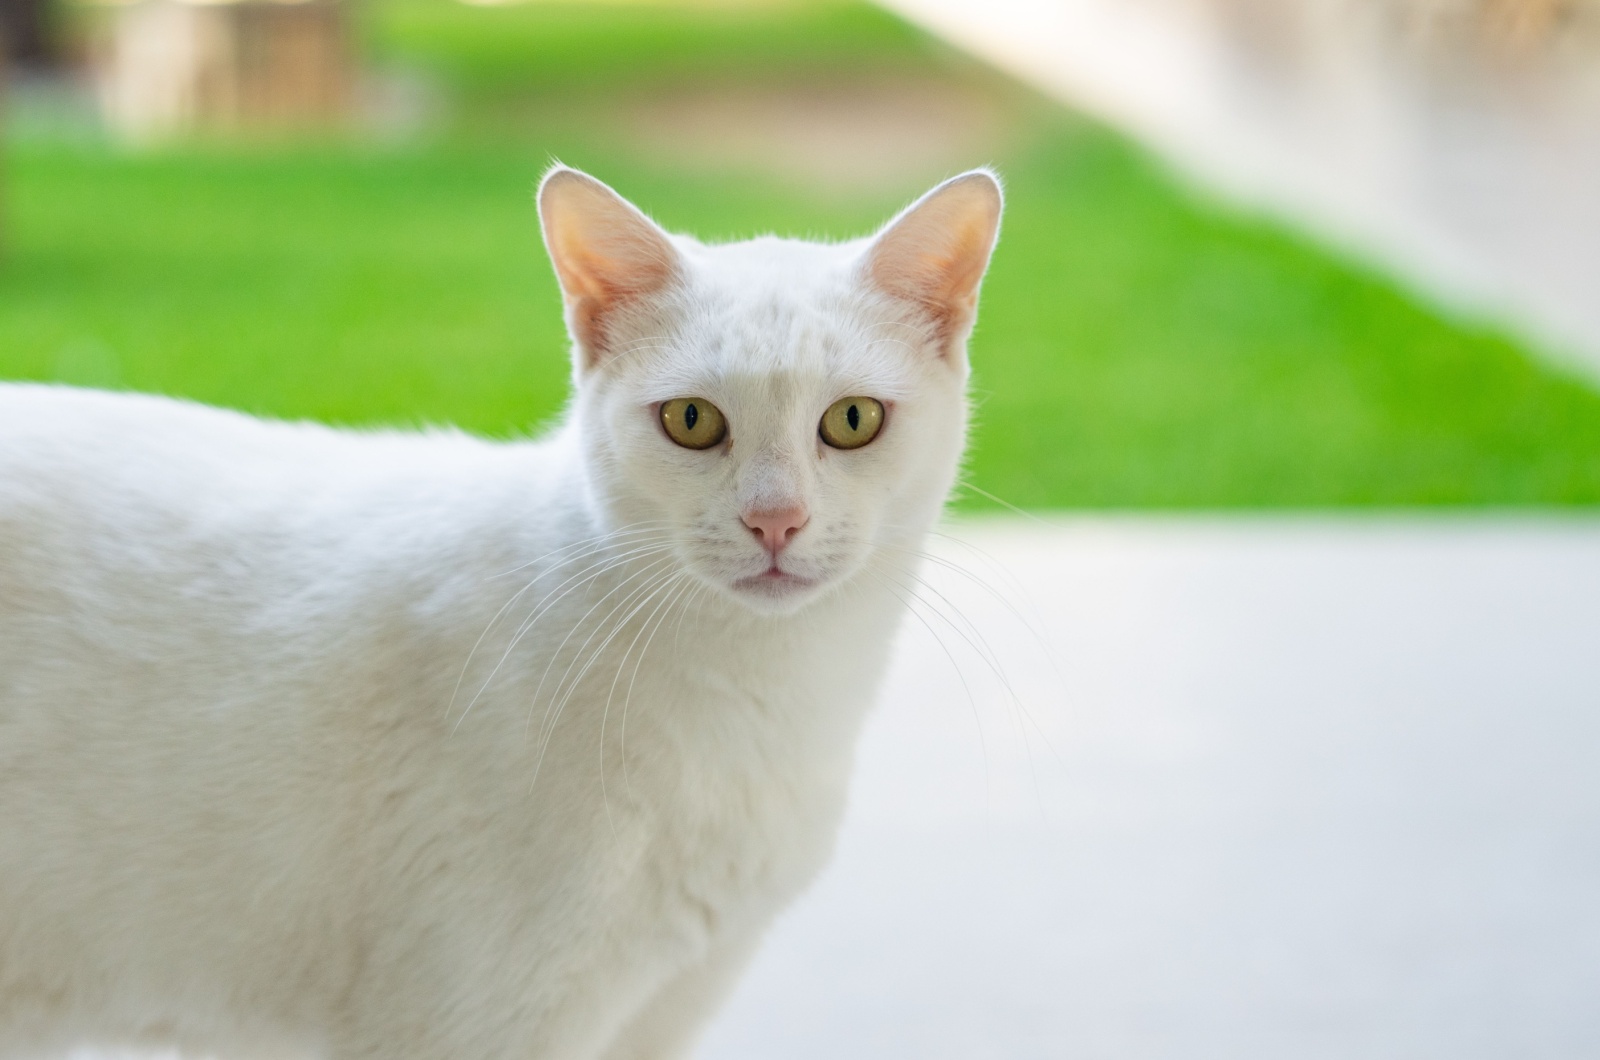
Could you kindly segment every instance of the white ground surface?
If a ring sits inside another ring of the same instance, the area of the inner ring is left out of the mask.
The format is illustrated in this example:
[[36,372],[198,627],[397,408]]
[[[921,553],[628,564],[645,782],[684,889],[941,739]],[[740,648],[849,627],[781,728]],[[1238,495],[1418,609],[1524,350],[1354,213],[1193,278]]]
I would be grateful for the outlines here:
[[[1600,1056],[1600,522],[1272,521],[1084,521],[1049,530],[1032,524],[964,524],[951,531],[983,552],[942,541],[939,554],[1002,586],[1020,617],[947,570],[931,580],[991,643],[1032,721],[1026,724],[960,634],[929,613],[972,687],[971,705],[947,655],[917,622],[908,627],[885,701],[866,733],[853,808],[833,868],[782,924],[701,1051],[702,1060],[1030,1058],[1571,1058]],[[1059,676],[1032,641],[1031,626],[1054,648]],[[1024,585],[1007,587],[988,556]]]
[[[924,599],[971,619],[960,634],[929,611],[908,625],[884,701],[865,734],[853,807],[832,869],[783,921],[702,1048],[699,1060],[1393,1060],[1587,1060],[1600,1055],[1600,521],[1173,520],[961,523],[935,551],[996,586],[1005,604],[963,575],[935,566]],[[975,629],[995,651],[1027,719],[969,645]]]

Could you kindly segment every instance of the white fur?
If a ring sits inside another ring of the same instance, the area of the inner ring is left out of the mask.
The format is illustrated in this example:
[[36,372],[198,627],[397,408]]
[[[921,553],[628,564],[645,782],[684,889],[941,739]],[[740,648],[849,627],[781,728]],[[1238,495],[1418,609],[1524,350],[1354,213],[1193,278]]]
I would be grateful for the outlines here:
[[[456,434],[352,433],[260,420],[171,400],[36,386],[0,386],[0,1056],[36,1056],[75,1046],[160,1045],[230,1057],[304,1055],[347,1060],[616,1060],[680,1056],[778,911],[825,863],[845,798],[853,739],[881,677],[918,545],[952,485],[964,437],[967,315],[954,336],[936,334],[925,308],[872,282],[869,263],[896,249],[894,225],[875,242],[824,246],[769,239],[712,248],[676,236],[673,283],[612,306],[604,352],[579,343],[576,395],[562,424],[542,441],[499,445]],[[735,586],[769,562],[740,512],[793,501],[811,514],[782,563],[813,583],[762,591]],[[714,401],[728,417],[731,445],[702,452],[677,448],[662,434],[654,403],[690,394]],[[881,438],[849,453],[820,444],[816,422],[832,400],[864,393],[891,406]]]

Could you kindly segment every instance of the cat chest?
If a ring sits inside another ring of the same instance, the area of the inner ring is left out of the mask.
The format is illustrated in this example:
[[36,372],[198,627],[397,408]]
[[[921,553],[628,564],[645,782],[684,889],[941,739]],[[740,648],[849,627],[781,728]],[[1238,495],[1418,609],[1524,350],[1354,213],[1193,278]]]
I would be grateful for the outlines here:
[[642,823],[649,831],[638,876],[657,897],[663,924],[690,945],[710,944],[722,936],[755,929],[808,885],[828,860],[844,806],[847,776],[842,764],[779,775],[748,770],[687,776],[677,797],[661,801]]

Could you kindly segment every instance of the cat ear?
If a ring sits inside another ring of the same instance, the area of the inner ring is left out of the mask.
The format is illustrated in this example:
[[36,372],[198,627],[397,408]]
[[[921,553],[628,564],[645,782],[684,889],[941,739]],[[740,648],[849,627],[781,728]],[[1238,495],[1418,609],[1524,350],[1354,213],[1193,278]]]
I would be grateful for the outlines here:
[[558,165],[546,174],[538,191],[538,205],[545,243],[564,295],[568,328],[579,348],[580,366],[590,369],[607,357],[607,321],[615,311],[667,287],[679,277],[682,263],[667,234],[639,210],[601,182],[580,171]]
[[975,170],[947,180],[907,208],[878,234],[867,253],[865,268],[868,280],[885,293],[921,306],[931,317],[940,343],[946,351],[965,338],[975,318],[979,287],[997,238],[1004,200],[998,178],[989,170]]

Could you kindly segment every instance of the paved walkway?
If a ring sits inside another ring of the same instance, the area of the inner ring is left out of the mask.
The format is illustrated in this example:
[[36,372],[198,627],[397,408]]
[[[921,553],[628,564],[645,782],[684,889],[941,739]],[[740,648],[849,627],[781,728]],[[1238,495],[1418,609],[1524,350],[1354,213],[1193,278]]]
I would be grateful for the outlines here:
[[[879,0],[888,6],[1056,96],[1123,129],[1210,186],[1293,219],[1322,237],[1392,268],[1432,295],[1475,314],[1501,317],[1542,338],[1550,352],[1600,380],[1600,72],[1600,1],[1566,6],[1570,26],[1542,46],[1473,63],[1426,41],[1401,41],[1396,26],[1377,17],[1403,5],[1332,0]],[[1418,24],[1430,13],[1472,5],[1415,4]]]
[[[1031,720],[1025,723],[960,634],[929,614],[971,685],[970,705],[948,657],[914,622],[862,752],[857,796],[833,869],[783,923],[706,1045],[701,1060],[852,1058],[1118,1060],[1593,1057],[1600,1048],[1600,522],[1177,520],[963,525],[952,531],[982,551],[943,541],[940,555],[996,582],[991,556],[1027,589],[1004,589],[1016,613],[950,571],[934,574],[937,607],[960,607],[994,648]],[[1032,639],[1034,629],[1054,648],[1059,675]]]

